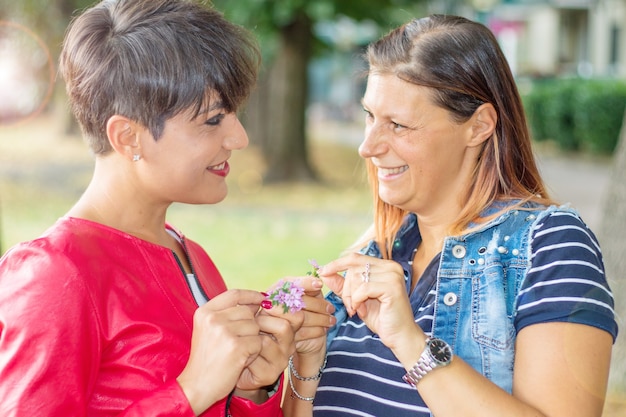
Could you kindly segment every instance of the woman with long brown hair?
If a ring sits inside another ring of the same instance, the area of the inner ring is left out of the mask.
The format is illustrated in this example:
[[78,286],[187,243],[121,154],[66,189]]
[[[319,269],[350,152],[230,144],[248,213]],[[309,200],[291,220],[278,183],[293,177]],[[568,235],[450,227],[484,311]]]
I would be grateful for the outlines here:
[[371,45],[366,52],[369,65],[367,87],[362,102],[366,117],[365,136],[358,153],[366,160],[374,197],[374,223],[356,251],[323,266],[317,271],[332,291],[328,296],[338,308],[338,324],[328,336],[328,345],[296,354],[288,363],[292,395],[285,400],[285,414],[293,416],[481,416],[601,416],[604,401],[612,346],[617,333],[612,294],[606,281],[599,243],[575,210],[558,204],[549,196],[535,163],[523,108],[515,81],[495,37],[485,26],[460,17],[436,15],[408,22]]

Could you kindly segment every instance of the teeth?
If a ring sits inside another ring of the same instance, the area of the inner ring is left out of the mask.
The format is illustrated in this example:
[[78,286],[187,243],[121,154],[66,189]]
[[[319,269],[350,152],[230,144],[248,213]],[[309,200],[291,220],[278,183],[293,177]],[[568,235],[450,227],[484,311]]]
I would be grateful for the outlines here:
[[384,176],[391,175],[399,174],[408,170],[408,166],[406,164],[405,166],[394,168],[378,168],[380,174]]
[[209,167],[210,170],[220,170],[224,169],[225,165],[225,162],[222,162],[222,163],[218,165],[212,166]]

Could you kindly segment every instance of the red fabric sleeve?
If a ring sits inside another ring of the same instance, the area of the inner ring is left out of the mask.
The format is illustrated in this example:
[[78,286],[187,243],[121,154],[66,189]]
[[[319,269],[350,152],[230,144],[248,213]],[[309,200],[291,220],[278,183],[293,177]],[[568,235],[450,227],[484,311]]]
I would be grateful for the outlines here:
[[281,376],[280,384],[276,393],[270,397],[267,401],[261,404],[257,404],[249,400],[234,396],[232,399],[230,406],[230,410],[232,417],[282,417],[283,415],[281,407],[283,388],[283,380]]

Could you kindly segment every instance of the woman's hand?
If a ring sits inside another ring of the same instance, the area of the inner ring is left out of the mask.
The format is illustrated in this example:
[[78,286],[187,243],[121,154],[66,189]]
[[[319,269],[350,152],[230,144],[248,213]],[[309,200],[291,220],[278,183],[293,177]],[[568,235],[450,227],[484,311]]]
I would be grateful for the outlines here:
[[243,371],[236,385],[235,395],[247,398],[257,403],[261,403],[267,400],[268,394],[264,387],[273,386],[287,366],[289,357],[295,352],[294,331],[288,321],[281,318],[262,313],[257,315],[257,322],[261,331],[262,345],[260,353]]
[[348,312],[351,316],[356,314],[363,320],[370,330],[378,335],[386,346],[393,350],[397,357],[396,348],[404,346],[414,342],[416,334],[424,335],[415,324],[413,314],[407,294],[403,268],[396,262],[354,253],[338,259],[325,265],[318,270],[320,276],[328,287],[341,297]]
[[193,320],[193,330],[190,355],[187,363],[177,380],[188,399],[195,414],[199,415],[217,401],[229,395],[241,377],[243,370],[251,364],[261,353],[266,336],[260,334],[261,329],[254,316],[265,296],[257,291],[242,290],[229,290],[217,296],[196,310]]
[[290,277],[282,280],[296,282],[305,290],[302,299],[304,307],[300,311],[293,313],[283,313],[282,307],[276,307],[262,312],[262,314],[267,314],[287,320],[290,324],[295,333],[295,339],[296,351],[299,353],[305,353],[318,352],[325,347],[327,330],[335,324],[334,311],[332,304],[324,300],[322,292],[323,283],[321,279],[313,276],[303,276],[299,277]]

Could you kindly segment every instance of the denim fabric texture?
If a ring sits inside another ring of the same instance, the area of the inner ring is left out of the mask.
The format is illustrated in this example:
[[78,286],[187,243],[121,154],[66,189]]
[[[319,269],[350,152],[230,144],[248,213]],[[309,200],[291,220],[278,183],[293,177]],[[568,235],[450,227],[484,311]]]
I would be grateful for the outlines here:
[[[514,324],[519,290],[530,266],[532,230],[544,217],[556,211],[566,211],[578,215],[576,211],[566,206],[548,207],[526,206],[522,209],[517,208],[504,211],[495,218],[481,225],[470,225],[470,232],[464,235],[446,238],[442,249],[437,277],[436,300],[432,336],[444,339],[452,346],[453,352],[486,377],[507,391],[512,392],[512,382],[516,333]],[[326,297],[336,308],[337,325],[328,332],[328,347],[347,315],[340,297],[331,292]],[[404,233],[417,225],[416,215],[410,214],[399,232],[395,243],[400,243]],[[371,241],[361,252],[370,256],[381,257],[377,244]],[[500,212],[506,207],[499,203],[487,210],[485,216]]]

